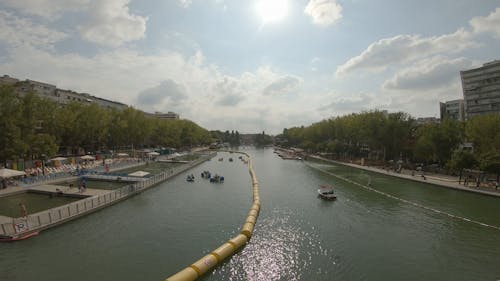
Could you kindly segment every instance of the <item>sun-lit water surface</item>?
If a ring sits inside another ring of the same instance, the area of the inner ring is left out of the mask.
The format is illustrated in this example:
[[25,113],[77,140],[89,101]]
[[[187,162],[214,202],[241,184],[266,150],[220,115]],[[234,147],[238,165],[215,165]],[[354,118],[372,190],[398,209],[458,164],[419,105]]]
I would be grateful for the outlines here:
[[[269,149],[263,150],[249,149],[260,184],[262,206],[253,237],[247,246],[212,272],[204,276],[202,280],[497,280],[500,275],[500,232],[431,212],[365,190],[308,167],[298,161],[283,161]],[[20,243],[0,244],[0,279],[11,280],[162,280],[193,263],[237,234],[246,217],[252,201],[252,189],[247,167],[233,154],[234,162],[226,161],[230,154],[225,153],[223,162],[216,161],[218,157],[146,192],[96,213],[44,232],[39,236]],[[373,187],[402,198],[421,203],[455,214],[493,224],[500,224],[500,208],[497,198],[487,197],[405,181],[344,167],[315,163],[321,167],[361,182],[371,180]],[[318,184],[335,184],[338,200],[333,202],[322,201],[315,195]],[[224,184],[211,184],[199,177],[203,169],[223,175],[227,178]],[[186,175],[193,173],[196,177],[195,183],[186,183]]]

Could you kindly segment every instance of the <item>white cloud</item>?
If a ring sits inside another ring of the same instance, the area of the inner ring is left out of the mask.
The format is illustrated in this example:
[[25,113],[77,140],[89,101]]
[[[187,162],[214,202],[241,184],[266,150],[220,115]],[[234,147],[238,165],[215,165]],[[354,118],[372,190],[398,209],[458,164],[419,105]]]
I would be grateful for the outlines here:
[[60,14],[65,11],[74,11],[83,10],[87,7],[91,0],[4,0],[2,3],[21,12],[38,16],[48,19],[55,19],[59,18]]
[[166,100],[168,106],[178,106],[184,100],[188,97],[184,86],[177,83],[170,79],[166,80],[161,82],[158,86],[152,87],[140,92],[137,98],[139,104],[149,106],[159,105],[163,105]]
[[192,0],[177,0],[177,4],[183,8],[187,8],[192,4]]
[[426,37],[423,38],[418,35],[400,35],[389,38],[382,39],[372,44],[359,55],[350,59],[345,63],[337,68],[336,75],[339,76],[360,70],[366,70],[375,72],[379,72],[385,70],[392,65],[398,66],[398,64],[407,63],[419,59],[442,53],[455,53],[477,45],[475,42],[471,41],[471,33],[461,29],[453,33],[440,36]]
[[380,107],[380,102],[373,93],[359,93],[347,96],[333,93],[326,96],[323,102],[318,104],[323,104],[316,109],[321,112],[330,116],[339,116],[347,114],[354,112],[359,112],[372,109],[377,106]]
[[24,46],[29,46],[46,49],[52,49],[55,43],[67,37],[65,33],[53,30],[42,25],[36,24],[29,20],[28,19],[20,18],[8,12],[0,10],[0,44],[7,44],[9,48],[16,48]]
[[[279,94],[294,87],[281,81],[303,80],[301,78],[274,70],[267,65],[250,72],[245,72],[238,76],[225,75],[216,66],[205,63],[201,51],[188,57],[176,52],[168,52],[146,55],[139,52],[122,48],[112,51],[102,52],[94,56],[86,57],[75,54],[58,55],[26,45],[19,48],[13,48],[5,60],[0,60],[0,71],[20,79],[30,79],[54,84],[59,88],[88,93],[100,97],[125,103],[149,112],[158,111],[173,111],[179,113],[182,118],[190,119],[209,129],[227,129],[234,128],[244,132],[254,132],[262,129],[268,132],[280,132],[284,126],[292,126],[294,121],[288,117],[296,112],[306,112],[308,117],[321,118],[315,111],[307,108],[315,107],[305,98],[299,104]],[[277,95],[265,95],[263,90],[271,85],[282,85],[274,90]],[[157,99],[154,104],[152,98]]]
[[298,77],[290,75],[286,75],[277,78],[270,82],[263,90],[263,95],[285,95],[297,91],[299,87],[302,83],[302,80]]
[[318,64],[320,63],[320,59],[318,57],[314,57],[310,62],[311,71],[315,72],[318,71]]
[[336,75],[340,76],[360,70],[365,70],[375,72],[385,71],[390,66],[401,64],[410,63],[416,60],[428,58],[432,56],[440,54],[447,55],[454,54],[472,48],[481,46],[475,40],[480,33],[491,33],[495,38],[500,38],[500,8],[498,8],[486,17],[476,17],[470,20],[468,29],[460,28],[456,32],[439,36],[427,37],[422,37],[419,35],[399,35],[389,38],[381,39],[369,45],[362,53],[357,56],[353,57],[337,68]]
[[228,106],[236,106],[245,99],[244,91],[239,80],[229,76],[225,76],[219,81],[215,82],[213,89],[213,93],[218,96],[216,103],[217,105]]
[[489,32],[493,34],[496,38],[500,38],[500,8],[497,8],[496,10],[489,15],[485,17],[477,17],[473,18],[470,22],[470,24],[475,32],[479,33],[484,32]]
[[462,92],[459,71],[464,69],[468,69],[478,63],[465,58],[460,58],[452,59],[440,56],[430,58],[420,61],[399,71],[382,85],[381,92],[384,97],[390,100],[386,108],[392,111],[405,111],[417,117],[428,116],[437,116],[439,109],[439,102],[449,100],[457,99],[462,97]]
[[442,56],[437,56],[429,59],[425,59],[410,67],[401,69],[390,79],[385,82],[382,87],[385,90],[394,90],[415,91],[434,90],[444,88],[448,88],[455,84],[460,84],[459,71],[470,68],[473,64],[473,62],[465,58],[450,59]]
[[128,6],[129,0],[108,0],[106,1],[94,1],[89,9],[89,18],[88,22],[79,28],[82,36],[85,40],[107,46],[117,47],[127,42],[138,40],[145,37],[147,17],[130,14]]
[[313,23],[323,26],[331,25],[337,23],[342,17],[342,6],[336,2],[338,0],[310,0],[305,8],[304,13],[312,17]]

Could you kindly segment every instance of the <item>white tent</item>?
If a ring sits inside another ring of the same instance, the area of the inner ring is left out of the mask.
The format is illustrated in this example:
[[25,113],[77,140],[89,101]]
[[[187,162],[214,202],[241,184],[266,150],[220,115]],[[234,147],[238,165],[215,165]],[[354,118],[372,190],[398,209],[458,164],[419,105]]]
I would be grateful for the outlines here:
[[117,153],[116,155],[119,157],[126,157],[130,155],[126,153],[125,153]]
[[95,160],[95,157],[94,157],[90,155],[86,155],[79,157],[83,160]]
[[19,176],[25,175],[25,172],[11,169],[3,168],[1,169],[0,170],[0,178],[7,178]]
[[150,173],[143,171],[136,171],[136,172],[128,174],[129,176],[136,177],[143,177],[150,174]]
[[68,159],[64,157],[58,157],[50,159],[52,161],[63,161]]
[[148,155],[153,156],[157,156],[161,154],[157,152],[156,152],[149,152]]

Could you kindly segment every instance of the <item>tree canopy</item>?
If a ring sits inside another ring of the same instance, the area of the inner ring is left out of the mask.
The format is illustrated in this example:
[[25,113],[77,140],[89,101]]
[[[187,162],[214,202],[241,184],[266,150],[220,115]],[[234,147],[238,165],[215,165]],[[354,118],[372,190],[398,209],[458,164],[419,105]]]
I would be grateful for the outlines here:
[[[458,170],[475,167],[494,173],[498,173],[500,149],[500,115],[494,114],[478,116],[465,122],[461,122],[446,118],[439,123],[425,124],[418,124],[414,118],[404,112],[388,113],[376,110],[326,119],[308,126],[285,128],[282,134],[276,137],[281,145],[306,149],[310,152],[318,152],[327,153],[338,159],[362,157],[370,159],[388,161],[403,158],[414,163],[434,163]],[[461,151],[460,146],[468,142],[472,142],[473,152]]]
[[1,86],[0,91],[0,161],[12,160],[24,158],[32,158],[39,159],[44,156],[49,157],[58,154],[74,154],[82,150],[89,152],[103,151],[107,149],[113,150],[125,147],[133,147],[137,148],[158,146],[180,148],[208,144],[213,140],[207,130],[188,120],[166,120],[147,116],[144,112],[130,107],[122,111],[104,108],[94,104],[71,103],[64,106],[30,93],[19,97],[14,92],[13,87]]

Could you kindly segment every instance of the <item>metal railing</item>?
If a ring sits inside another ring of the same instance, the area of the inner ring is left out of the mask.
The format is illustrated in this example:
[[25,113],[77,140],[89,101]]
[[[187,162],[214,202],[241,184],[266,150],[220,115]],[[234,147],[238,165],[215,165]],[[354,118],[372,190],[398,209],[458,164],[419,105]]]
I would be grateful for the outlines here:
[[73,219],[92,212],[115,203],[126,198],[134,195],[183,172],[215,156],[216,152],[202,156],[198,159],[192,162],[167,170],[138,182],[111,191],[107,193],[90,197],[68,204],[18,218],[13,218],[12,222],[0,224],[0,236],[13,237],[21,236],[26,233],[42,230]]

